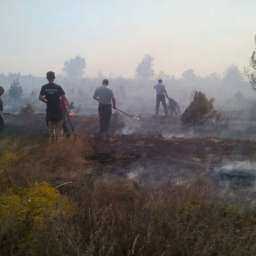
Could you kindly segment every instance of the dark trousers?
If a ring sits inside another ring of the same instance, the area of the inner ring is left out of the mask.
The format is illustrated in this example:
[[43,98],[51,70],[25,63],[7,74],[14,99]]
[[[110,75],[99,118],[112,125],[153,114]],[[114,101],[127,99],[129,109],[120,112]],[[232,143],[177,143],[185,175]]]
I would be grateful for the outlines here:
[[157,116],[159,114],[159,110],[160,104],[161,103],[164,109],[165,115],[168,115],[168,111],[166,101],[165,95],[157,95],[156,98],[156,114]]
[[112,113],[112,105],[107,105],[99,104],[99,110],[98,108],[99,113],[100,131],[100,133],[107,133],[109,130],[110,124]]

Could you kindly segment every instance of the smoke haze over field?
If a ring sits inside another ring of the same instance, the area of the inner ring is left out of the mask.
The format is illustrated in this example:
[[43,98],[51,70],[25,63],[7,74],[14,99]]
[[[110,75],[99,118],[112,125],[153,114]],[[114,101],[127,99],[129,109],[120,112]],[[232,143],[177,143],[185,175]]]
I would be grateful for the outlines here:
[[[201,90],[209,97],[215,97],[215,105],[223,110],[240,111],[244,109],[249,113],[253,112],[255,96],[243,74],[243,69],[249,62],[249,57],[254,46],[253,37],[255,33],[255,12],[256,2],[251,0],[242,1],[238,0],[199,0],[195,1],[175,0],[94,0],[77,0],[72,2],[68,0],[1,0],[0,5],[0,34],[2,38],[0,46],[0,85],[5,87],[7,92],[4,99],[7,110],[16,111],[29,102],[40,111],[45,107],[37,101],[40,86],[46,83],[45,74],[48,70],[54,70],[57,74],[57,82],[63,86],[70,100],[75,102],[81,112],[87,114],[96,113],[97,104],[92,99],[93,90],[101,84],[102,79],[106,77],[110,79],[110,85],[113,89],[118,101],[118,105],[128,111],[139,113],[154,113],[154,94],[153,87],[158,78],[162,77],[171,97],[177,100],[183,110],[189,104],[193,90]],[[22,87],[22,95],[18,99],[11,99],[9,89],[16,79]]]
[[197,74],[206,75],[215,72],[222,73],[229,65],[234,64],[241,68],[245,65],[253,47],[252,37],[255,32],[255,14],[256,2],[252,0],[218,0],[214,1],[208,0],[187,1],[183,0],[94,0],[78,0],[74,1],[64,0],[0,0],[0,32],[1,36],[0,53],[0,73],[17,72],[43,76],[49,68],[61,73],[64,61],[78,54],[85,57],[87,64],[86,76],[95,77],[101,71],[106,75],[133,77],[138,63],[148,52],[155,60],[155,73],[162,71],[168,74],[180,76],[185,69],[193,68]]
[[[230,65],[223,75],[215,73],[205,76],[200,76],[192,69],[188,69],[183,72],[180,78],[163,73],[156,73],[154,66],[154,58],[149,55],[145,55],[137,64],[135,71],[135,78],[114,77],[110,77],[110,86],[113,90],[116,97],[118,106],[123,109],[132,113],[143,114],[150,114],[154,113],[155,103],[155,93],[153,88],[156,83],[156,79],[160,77],[162,78],[167,89],[169,96],[175,99],[180,105],[182,111],[186,108],[192,99],[192,96],[195,90],[199,90],[205,93],[209,97],[215,98],[214,104],[218,109],[236,112],[240,117],[252,118],[251,113],[256,119],[255,110],[255,95],[252,90],[248,81],[244,79],[243,75],[237,66]],[[91,65],[82,57],[78,56],[67,60],[63,64],[62,73],[57,76],[56,82],[63,86],[70,101],[74,101],[75,105],[79,109],[79,113],[89,115],[97,113],[97,105],[92,97],[95,89],[101,84],[104,77],[100,72],[96,78],[91,78],[87,76],[87,65]],[[40,103],[38,99],[39,90],[42,85],[46,83],[46,78],[37,76],[25,75],[18,73],[0,74],[0,85],[4,86],[6,90],[4,97],[5,107],[6,111],[14,112],[18,111],[27,104],[33,105],[36,111],[42,112],[44,109],[44,104]],[[16,91],[11,85],[18,85]]]

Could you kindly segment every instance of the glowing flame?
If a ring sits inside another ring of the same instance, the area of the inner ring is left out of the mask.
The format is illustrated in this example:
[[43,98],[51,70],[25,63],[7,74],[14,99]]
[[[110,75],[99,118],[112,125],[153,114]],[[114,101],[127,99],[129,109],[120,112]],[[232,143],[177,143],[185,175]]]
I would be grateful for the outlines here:
[[69,115],[70,117],[74,117],[77,116],[77,113],[73,112],[70,112]]

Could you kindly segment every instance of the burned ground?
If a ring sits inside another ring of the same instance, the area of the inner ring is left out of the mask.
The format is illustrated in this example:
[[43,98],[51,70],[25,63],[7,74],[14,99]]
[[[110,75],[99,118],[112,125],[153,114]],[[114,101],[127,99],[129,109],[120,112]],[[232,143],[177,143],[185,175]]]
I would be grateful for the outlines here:
[[142,116],[140,122],[121,119],[114,115],[112,131],[113,135],[109,141],[103,141],[97,135],[97,117],[76,116],[72,118],[77,134],[56,144],[48,144],[47,140],[45,120],[43,115],[30,114],[7,117],[6,129],[0,136],[0,225],[0,255],[69,255],[171,255],[175,256],[180,255],[230,255],[234,256],[247,255],[255,255],[255,186],[256,179],[254,166],[256,147],[252,132],[244,134],[244,138],[238,136],[237,129],[225,128],[229,136],[225,136],[221,127],[181,127],[178,120]]
[[[144,186],[157,186],[165,184],[188,184],[199,179],[206,179],[218,186],[223,175],[218,174],[218,170],[227,164],[239,162],[247,163],[248,162],[253,164],[255,159],[256,144],[252,139],[254,136],[254,130],[253,125],[244,127],[242,122],[240,122],[240,129],[230,124],[222,124],[218,126],[186,127],[181,125],[177,119],[169,119],[158,117],[143,116],[140,121],[122,119],[119,115],[114,115],[112,129],[113,137],[108,141],[102,141],[97,136],[97,118],[94,116],[89,117],[81,116],[71,117],[76,128],[76,136],[69,139],[70,146],[66,145],[66,157],[68,157],[69,146],[72,150],[72,144],[74,140],[80,141],[81,147],[86,139],[86,145],[90,144],[91,149],[90,154],[85,157],[86,161],[92,164],[94,172],[99,176],[110,179],[117,177],[122,177],[135,182]],[[33,114],[25,115],[11,116],[7,117],[7,127],[5,133],[9,136],[28,136],[41,138],[41,140],[46,140],[46,127],[43,115]],[[58,183],[80,180],[81,171],[74,170],[68,175],[63,173],[58,177],[54,177]],[[249,189],[253,189],[250,193],[254,193],[254,185]],[[244,137],[239,136],[240,133],[244,133]],[[251,129],[251,132],[243,132],[249,129]],[[225,177],[229,177],[228,173]],[[243,169],[242,176],[244,175]]]

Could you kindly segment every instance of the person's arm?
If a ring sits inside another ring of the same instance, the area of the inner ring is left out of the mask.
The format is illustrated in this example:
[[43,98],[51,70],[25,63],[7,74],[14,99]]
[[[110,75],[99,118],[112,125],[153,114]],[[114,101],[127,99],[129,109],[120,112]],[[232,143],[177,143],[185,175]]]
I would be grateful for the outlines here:
[[0,100],[0,112],[3,112],[3,103],[1,97]]
[[62,95],[60,99],[61,103],[61,107],[62,107],[64,112],[69,112],[70,108],[70,105],[68,100],[64,94],[63,97]]
[[46,99],[44,87],[42,87],[39,95],[39,100],[45,103],[47,103],[47,99]]
[[39,98],[39,100],[45,103],[47,103],[48,102],[45,96],[46,95],[40,95]]
[[114,109],[116,109],[116,100],[113,92],[111,89],[111,95],[112,93],[111,97],[113,110]]
[[94,100],[99,101],[99,97],[95,95],[93,97]]
[[58,94],[60,98],[60,99],[65,96],[65,92],[61,86],[59,86],[59,92],[58,93],[60,94]]
[[114,96],[112,98],[112,105],[113,109],[116,109],[116,100]]
[[164,95],[168,98],[169,98],[165,85],[164,87]]
[[98,90],[96,89],[94,93],[93,98],[94,100],[99,101]]

